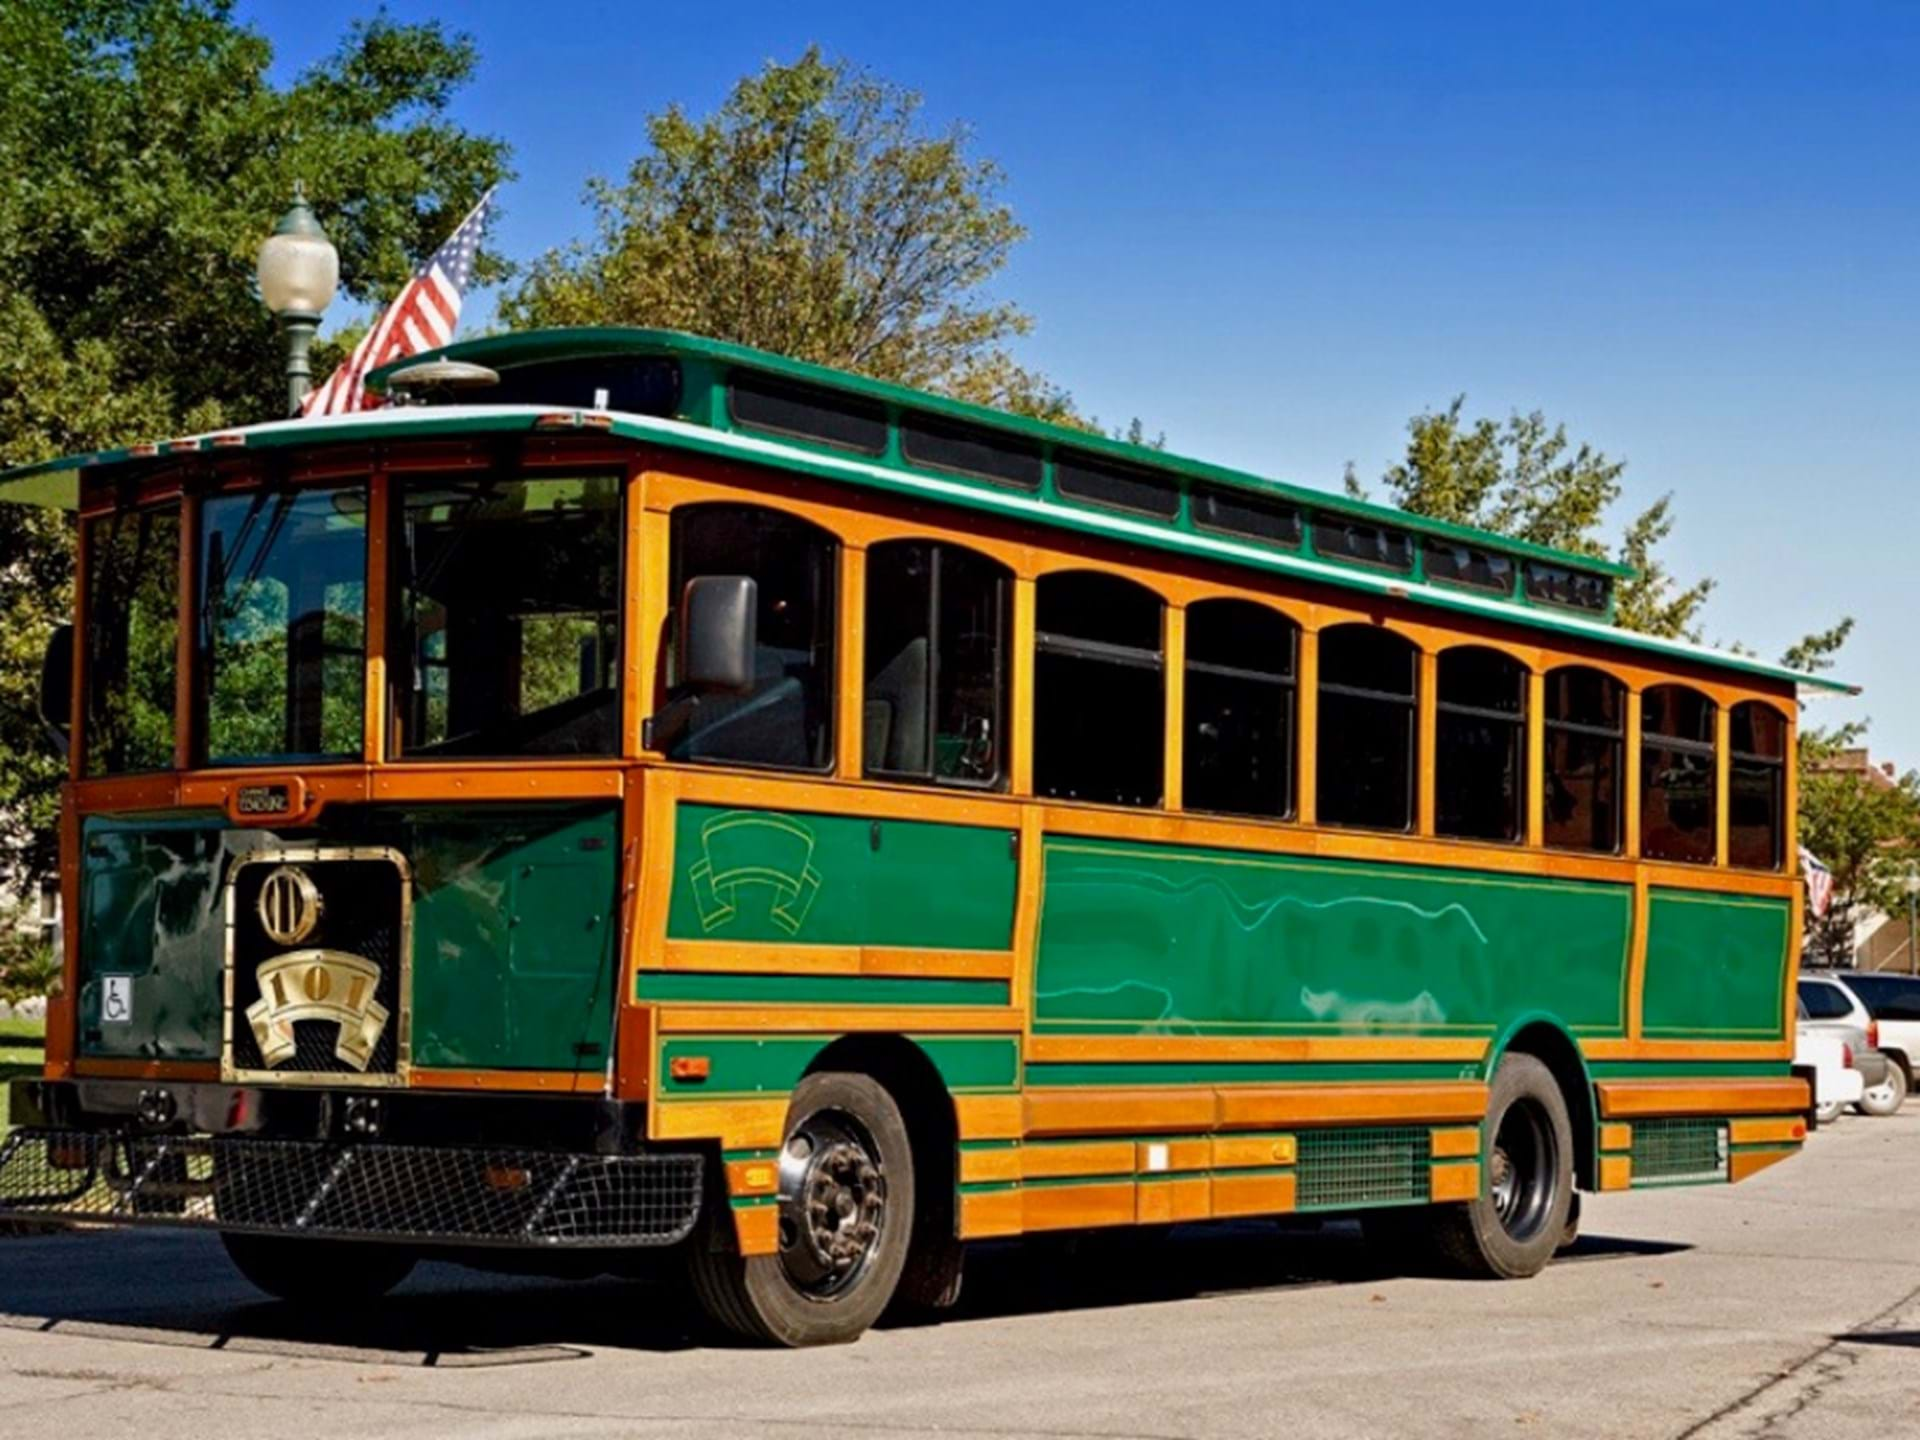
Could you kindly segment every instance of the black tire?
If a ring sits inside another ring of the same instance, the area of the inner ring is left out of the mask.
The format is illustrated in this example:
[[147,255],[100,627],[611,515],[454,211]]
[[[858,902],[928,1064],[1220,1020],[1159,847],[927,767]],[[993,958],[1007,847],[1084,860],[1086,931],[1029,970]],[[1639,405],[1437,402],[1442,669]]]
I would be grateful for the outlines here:
[[899,1285],[914,1228],[915,1196],[910,1140],[900,1109],[885,1088],[864,1073],[822,1072],[804,1078],[790,1102],[780,1162],[780,1253],[746,1258],[734,1252],[725,1206],[714,1207],[714,1227],[695,1240],[689,1254],[690,1279],[703,1308],[716,1322],[749,1339],[796,1347],[852,1342],[881,1316]]
[[1556,1249],[1556,1255],[1566,1253],[1575,1247],[1579,1239],[1582,1202],[1581,1194],[1576,1189],[1571,1196],[1567,1219],[1560,1241]]
[[1908,1077],[1904,1065],[1896,1061],[1889,1066],[1888,1079],[1884,1085],[1868,1089],[1856,1107],[1864,1116],[1887,1117],[1897,1113],[1905,1102],[1909,1091]]
[[1423,1213],[1433,1260],[1450,1273],[1476,1278],[1519,1279],[1538,1274],[1566,1240],[1573,1201],[1572,1133],[1566,1102],[1549,1068],[1531,1055],[1509,1054],[1499,1064],[1489,1093],[1486,1158],[1481,1195],[1472,1201],[1431,1207]]
[[270,1296],[301,1305],[330,1308],[361,1304],[385,1295],[404,1281],[415,1267],[418,1258],[406,1248],[382,1243],[307,1239],[277,1235],[222,1231],[222,1241],[233,1264],[252,1285]]

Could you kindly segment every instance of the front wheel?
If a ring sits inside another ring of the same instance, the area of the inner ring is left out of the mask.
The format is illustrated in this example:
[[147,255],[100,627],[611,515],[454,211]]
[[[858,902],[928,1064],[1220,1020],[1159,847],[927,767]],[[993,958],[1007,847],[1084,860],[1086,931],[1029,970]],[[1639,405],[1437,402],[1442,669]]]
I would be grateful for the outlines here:
[[383,1243],[318,1240],[267,1234],[222,1232],[221,1239],[233,1264],[250,1283],[270,1296],[302,1305],[331,1308],[357,1305],[383,1296],[403,1282],[415,1267],[416,1257],[406,1249]]
[[1548,1066],[1530,1055],[1510,1054],[1499,1063],[1490,1092],[1482,1192],[1475,1200],[1426,1210],[1433,1254],[1446,1268],[1464,1275],[1488,1278],[1527,1278],[1541,1271],[1567,1238],[1573,1202],[1572,1131],[1565,1100]]
[[1815,1106],[1814,1114],[1817,1124],[1823,1126],[1833,1124],[1839,1117],[1843,1108],[1842,1101],[1821,1102]]
[[1879,1085],[1866,1090],[1858,1104],[1860,1112],[1868,1116],[1883,1117],[1893,1115],[1901,1108],[1908,1094],[1908,1078],[1903,1064],[1896,1062],[1890,1065],[1887,1079]]
[[726,1232],[696,1237],[689,1259],[692,1284],[703,1306],[715,1320],[747,1338],[795,1347],[849,1342],[858,1338],[883,1312],[899,1284],[913,1230],[915,1189],[908,1131],[899,1108],[885,1088],[864,1073],[824,1072],[806,1077],[792,1094],[779,1163],[779,1251],[773,1255],[744,1257],[734,1253]]

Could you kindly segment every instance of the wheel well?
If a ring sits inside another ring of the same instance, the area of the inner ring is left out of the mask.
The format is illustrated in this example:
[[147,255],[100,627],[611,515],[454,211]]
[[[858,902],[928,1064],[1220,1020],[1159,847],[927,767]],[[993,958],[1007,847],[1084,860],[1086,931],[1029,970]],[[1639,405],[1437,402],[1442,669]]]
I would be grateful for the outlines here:
[[1913,1066],[1910,1058],[1904,1050],[1896,1048],[1888,1048],[1881,1052],[1887,1056],[1889,1060],[1901,1066],[1908,1080],[1910,1089],[1912,1087],[1914,1074]]
[[1574,1143],[1574,1167],[1577,1186],[1590,1190],[1597,1187],[1597,1138],[1594,1096],[1579,1049],[1563,1030],[1545,1021],[1526,1024],[1511,1037],[1501,1053],[1526,1053],[1548,1066],[1568,1107]]
[[941,1075],[924,1051],[907,1039],[894,1035],[853,1035],[836,1040],[817,1055],[806,1071],[810,1074],[833,1070],[868,1074],[886,1088],[900,1108],[911,1146],[917,1205],[924,1224],[940,1227],[931,1233],[953,1234],[956,1187],[957,1122],[953,1102]]

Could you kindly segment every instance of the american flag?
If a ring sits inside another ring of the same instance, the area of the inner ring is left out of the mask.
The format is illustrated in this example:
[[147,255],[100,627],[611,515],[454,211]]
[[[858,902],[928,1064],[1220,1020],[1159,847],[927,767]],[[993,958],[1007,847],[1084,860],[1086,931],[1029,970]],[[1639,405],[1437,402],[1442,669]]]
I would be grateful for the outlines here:
[[490,188],[437,252],[415,274],[350,355],[320,388],[311,393],[301,408],[303,417],[338,415],[377,407],[380,401],[366,391],[365,378],[369,372],[391,362],[448,344],[453,338],[494,191]]
[[1816,918],[1825,918],[1830,906],[1834,882],[1831,870],[1819,861],[1807,847],[1801,846],[1799,850],[1800,863],[1807,888],[1807,897],[1809,909]]

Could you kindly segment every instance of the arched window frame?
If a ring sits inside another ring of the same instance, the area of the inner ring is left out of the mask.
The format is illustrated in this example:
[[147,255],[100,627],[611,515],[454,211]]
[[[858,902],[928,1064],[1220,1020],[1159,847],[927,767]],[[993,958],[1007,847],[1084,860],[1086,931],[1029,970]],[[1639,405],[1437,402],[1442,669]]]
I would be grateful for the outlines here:
[[[1543,810],[1542,846],[1546,848],[1578,853],[1617,855],[1623,853],[1628,834],[1629,736],[1629,691],[1622,679],[1602,667],[1577,662],[1555,666],[1544,673],[1542,718],[1544,735],[1542,764],[1539,779],[1543,799],[1551,793],[1550,768],[1553,763],[1555,739],[1560,736],[1582,737],[1611,747],[1614,791],[1612,844],[1605,848],[1554,842],[1548,835],[1549,820]],[[1585,672],[1599,677],[1612,688],[1619,719],[1614,727],[1556,717],[1551,707],[1555,678],[1570,672]]]
[[[1421,747],[1422,673],[1426,668],[1424,652],[1416,639],[1394,627],[1353,620],[1325,626],[1317,631],[1315,749],[1313,757],[1317,823],[1336,828],[1352,828],[1398,834],[1415,834],[1421,804],[1420,751]],[[1384,707],[1391,707],[1406,714],[1404,819],[1399,824],[1376,824],[1364,819],[1343,819],[1330,815],[1329,796],[1335,793],[1329,785],[1329,734],[1337,728],[1328,725],[1329,700],[1358,702]],[[1390,636],[1404,651],[1409,670],[1408,690],[1404,693],[1328,680],[1328,657],[1348,632]]]
[[[1484,843],[1523,845],[1527,840],[1529,797],[1534,783],[1530,773],[1529,738],[1532,669],[1525,661],[1501,647],[1471,641],[1444,646],[1434,657],[1434,710],[1435,834],[1442,837],[1475,840]],[[1506,728],[1511,746],[1513,790],[1509,831],[1505,836],[1476,835],[1446,827],[1440,808],[1441,774],[1449,760],[1444,734],[1449,716]],[[1518,708],[1506,710],[1447,699],[1449,669],[1469,657],[1490,657],[1511,670]]]
[[[1722,725],[1722,707],[1712,694],[1693,685],[1676,681],[1647,686],[1640,694],[1639,774],[1640,857],[1665,864],[1715,865],[1720,854],[1719,838],[1725,799],[1721,771],[1719,738]],[[1651,803],[1660,779],[1651,760],[1657,751],[1704,761],[1704,773],[1709,784],[1707,842],[1702,853],[1656,853],[1649,847]],[[1706,707],[1707,729],[1714,738],[1706,740],[1653,730],[1647,720],[1655,697],[1669,691],[1694,697]]]
[[[1787,826],[1788,752],[1792,737],[1792,719],[1776,705],[1758,699],[1737,702],[1727,707],[1728,756],[1726,793],[1723,799],[1728,835],[1727,863],[1736,867],[1777,871],[1785,866],[1788,846]],[[1741,767],[1771,776],[1771,812],[1773,840],[1771,856],[1757,864],[1743,855],[1737,855],[1734,848],[1734,805]],[[1741,749],[1737,743],[1743,712],[1760,712],[1769,716],[1778,727],[1780,746],[1777,754],[1765,754],[1756,749]]]
[[[1034,579],[1034,692],[1028,716],[1032,750],[1032,791],[1037,797],[1147,809],[1169,807],[1169,723],[1174,703],[1168,687],[1170,617],[1175,614],[1163,592],[1135,577],[1102,567],[1068,566],[1039,573]],[[1158,704],[1153,713],[1152,775],[1143,770],[1137,797],[1062,792],[1065,772],[1059,770],[1059,758],[1046,753],[1046,743],[1055,714],[1049,707],[1060,702],[1048,694],[1048,660],[1101,664],[1135,672],[1150,672],[1155,679]],[[1047,612],[1050,593],[1073,583],[1124,587],[1157,607],[1151,646],[1072,635],[1050,625]]]
[[[1002,560],[962,543],[926,536],[898,536],[873,543],[865,550],[863,596],[864,617],[861,692],[863,723],[876,681],[874,641],[881,624],[875,606],[893,602],[879,591],[889,563],[911,546],[929,551],[925,632],[929,641],[923,712],[925,764],[917,768],[893,769],[871,752],[871,737],[862,733],[862,769],[866,778],[968,789],[1006,790],[1013,766],[1011,712],[1014,573]],[[991,772],[969,776],[940,774],[936,755],[943,682],[950,656],[942,634],[946,602],[953,598],[945,582],[962,560],[978,569],[983,577],[990,574],[995,584],[991,715],[988,742],[992,758]]]
[[[1292,819],[1297,812],[1300,762],[1299,660],[1301,648],[1301,626],[1285,611],[1242,596],[1222,595],[1193,600],[1185,607],[1181,678],[1181,807],[1190,811],[1263,819]],[[1254,808],[1236,805],[1197,803],[1194,796],[1196,746],[1194,736],[1196,679],[1267,688],[1282,694],[1277,756],[1280,772],[1278,806]],[[1259,615],[1261,624],[1272,624],[1274,637],[1285,647],[1278,655],[1263,650],[1247,655],[1243,663],[1194,658],[1196,619],[1204,629],[1216,615],[1224,619],[1233,611]]]

